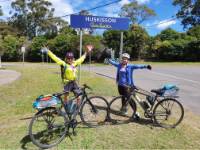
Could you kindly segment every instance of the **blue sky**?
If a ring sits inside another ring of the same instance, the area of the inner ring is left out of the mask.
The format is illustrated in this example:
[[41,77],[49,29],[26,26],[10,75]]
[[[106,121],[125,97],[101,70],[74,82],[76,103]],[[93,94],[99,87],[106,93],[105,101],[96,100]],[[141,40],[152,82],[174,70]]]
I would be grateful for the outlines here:
[[[175,15],[179,8],[172,5],[173,0],[136,0],[139,2],[137,3],[145,4],[156,12],[157,16],[148,20],[144,22],[143,23],[142,25],[147,31],[150,35],[155,35],[159,33],[163,30],[169,27],[170,27],[176,30],[176,31],[183,32],[183,27],[180,22],[180,20],[167,20],[170,18]],[[115,1],[116,0],[49,0],[53,5],[55,9],[55,16],[62,16],[64,15],[78,12],[83,9],[87,9],[91,8],[111,2]],[[119,12],[121,7],[125,4],[127,4],[131,2],[131,0],[122,0],[119,2],[108,6],[91,11],[90,13],[97,16],[118,17]],[[15,1],[13,0],[0,0],[0,5],[2,6],[4,14],[3,18],[9,17],[9,11],[11,10],[10,5],[11,1]],[[69,17],[65,17],[67,18],[62,18],[70,22]],[[97,33],[101,33],[98,30]]]

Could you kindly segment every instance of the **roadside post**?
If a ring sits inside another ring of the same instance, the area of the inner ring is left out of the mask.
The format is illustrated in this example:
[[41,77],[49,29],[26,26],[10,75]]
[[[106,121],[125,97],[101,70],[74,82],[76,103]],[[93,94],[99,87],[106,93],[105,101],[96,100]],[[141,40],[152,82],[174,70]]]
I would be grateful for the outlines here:
[[24,66],[24,62],[25,58],[24,60],[25,55],[25,52],[26,50],[24,46],[21,47],[22,57],[22,61]]

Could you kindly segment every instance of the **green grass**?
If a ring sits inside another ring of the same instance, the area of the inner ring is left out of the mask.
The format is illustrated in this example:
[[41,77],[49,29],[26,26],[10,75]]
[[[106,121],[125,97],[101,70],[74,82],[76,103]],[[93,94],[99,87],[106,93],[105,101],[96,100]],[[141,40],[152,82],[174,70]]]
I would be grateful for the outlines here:
[[[77,136],[72,136],[73,140],[71,141],[67,136],[57,147],[57,149],[134,149],[138,149],[142,148],[147,149],[151,148],[154,149],[159,149],[163,148],[168,149],[199,149],[200,145],[199,141],[200,137],[200,117],[193,114],[187,110],[183,122],[175,129],[165,129],[148,124],[148,121],[142,121],[130,123],[129,124],[113,125],[109,124],[98,128],[86,128],[82,125],[79,125],[77,129]],[[62,85],[59,73],[61,68],[39,64],[26,64],[23,66],[10,66],[6,68],[14,70],[22,73],[20,79],[8,85],[0,86],[0,98],[1,96],[0,105],[1,106],[0,113],[0,149],[38,149],[32,143],[27,135],[28,131],[29,120],[23,118],[34,116],[35,111],[32,107],[32,103],[36,97],[42,94],[47,94],[62,91]],[[117,95],[117,91],[115,83],[113,80],[103,78],[86,72],[82,72],[81,83],[86,83],[92,87],[95,94],[111,99],[113,95]]]

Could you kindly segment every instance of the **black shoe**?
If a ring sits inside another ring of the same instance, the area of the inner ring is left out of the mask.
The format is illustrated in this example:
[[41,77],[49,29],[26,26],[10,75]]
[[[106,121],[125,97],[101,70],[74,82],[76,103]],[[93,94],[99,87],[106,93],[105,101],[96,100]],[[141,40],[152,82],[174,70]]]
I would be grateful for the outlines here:
[[140,116],[138,112],[137,111],[133,117],[134,119],[138,121],[140,118]]

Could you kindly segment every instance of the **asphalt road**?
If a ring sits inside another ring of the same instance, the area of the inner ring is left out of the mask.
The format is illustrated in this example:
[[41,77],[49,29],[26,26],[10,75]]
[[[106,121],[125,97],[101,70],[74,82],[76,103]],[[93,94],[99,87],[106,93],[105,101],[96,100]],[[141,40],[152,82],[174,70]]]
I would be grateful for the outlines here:
[[[183,104],[185,108],[188,108],[193,112],[200,115],[200,66],[194,65],[179,65],[154,65],[152,70],[150,71],[146,69],[139,69],[134,71],[133,75],[135,83],[135,85],[142,88],[146,90],[149,90],[159,88],[163,86],[164,84],[168,83],[172,83],[177,85],[180,89],[179,95],[180,97],[179,99]],[[108,65],[110,66],[92,66],[91,65],[90,70],[98,74],[102,74],[108,76],[112,79],[113,78],[115,78],[116,74],[116,68],[112,66]],[[86,66],[81,68],[84,68],[82,69],[89,70],[89,67]]]

